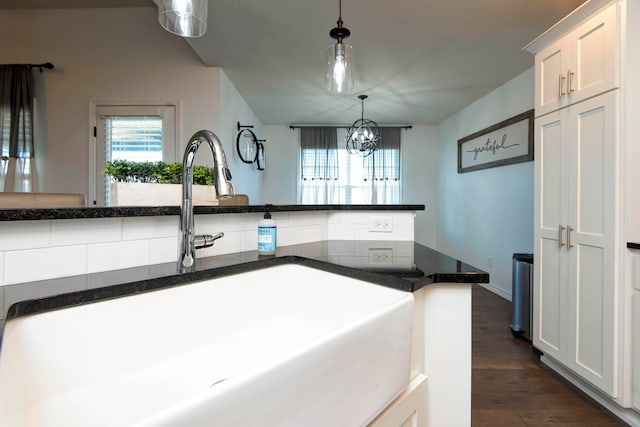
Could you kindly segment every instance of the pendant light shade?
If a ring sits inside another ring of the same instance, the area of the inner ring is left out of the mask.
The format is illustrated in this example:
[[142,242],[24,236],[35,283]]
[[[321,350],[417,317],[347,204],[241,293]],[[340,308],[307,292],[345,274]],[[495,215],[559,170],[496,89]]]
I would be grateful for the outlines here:
[[350,31],[345,27],[343,27],[343,23],[341,15],[341,0],[339,0],[339,18],[337,22],[337,26],[330,31],[330,37],[338,41],[327,48],[326,55],[325,88],[331,93],[340,94],[350,91],[354,87],[353,58],[353,51],[352,46],[344,43],[344,40],[350,36]]
[[367,157],[371,154],[378,148],[378,144],[380,140],[380,132],[377,123],[372,120],[364,118],[364,100],[369,97],[366,95],[360,95],[357,97],[361,100],[362,108],[361,118],[355,121],[351,127],[347,129],[346,142],[346,149],[351,154],[357,154],[363,157]]
[[158,8],[158,21],[163,28],[172,33],[184,37],[196,38],[205,35],[207,24],[208,0],[154,0]]
[[354,88],[354,78],[352,65],[352,46],[340,42],[328,47],[326,53],[326,62],[325,87],[330,93],[337,94],[348,92]]

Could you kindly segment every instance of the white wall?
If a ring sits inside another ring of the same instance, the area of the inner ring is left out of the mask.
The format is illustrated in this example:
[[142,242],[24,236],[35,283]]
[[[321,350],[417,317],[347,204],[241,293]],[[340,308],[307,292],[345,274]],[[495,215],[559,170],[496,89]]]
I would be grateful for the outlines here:
[[294,204],[298,203],[297,196],[299,149],[299,129],[293,130],[284,125],[264,125],[263,130],[266,141],[265,148],[267,161],[262,184],[262,197],[264,203],[279,204]]
[[402,159],[402,203],[413,204],[425,204],[425,210],[416,212],[415,225],[415,240],[434,249],[437,245],[437,221],[438,211],[437,188],[438,154],[437,131],[436,126],[414,125],[410,130],[402,131],[401,153]]
[[[402,190],[401,203],[408,204],[426,204],[426,210],[417,212],[415,223],[416,241],[432,247],[436,246],[436,188],[437,152],[436,126],[415,125],[411,130],[402,130],[401,151]],[[264,176],[262,191],[262,195],[264,203],[282,204],[297,203],[297,195],[300,129],[291,130],[288,126],[265,125],[262,130],[266,138],[267,166]]]
[[249,204],[262,204],[262,198],[261,191],[264,172],[258,170],[256,164],[246,164],[238,157],[236,146],[236,138],[238,134],[237,125],[238,121],[242,125],[254,125],[253,131],[259,139],[264,139],[261,123],[251,108],[226,75],[222,69],[220,75],[220,90],[221,94],[219,116],[220,120],[218,137],[223,141],[229,167],[232,173],[234,189],[237,194],[249,194]]
[[[528,110],[534,107],[534,70],[531,68],[457,113],[438,125],[437,137],[439,142],[437,188],[437,250],[490,272],[492,286],[496,292],[508,298],[511,294],[512,253],[533,253],[534,173],[534,162],[527,162],[459,174],[457,172],[457,140],[470,134]],[[493,268],[488,265],[488,257],[493,257]]]
[[[4,10],[0,12],[0,63],[40,63],[50,61],[56,66],[55,70],[36,75],[37,128],[36,133],[36,160],[39,173],[39,191],[77,192],[88,194],[89,154],[89,103],[178,103],[178,141],[183,147],[194,132],[200,129],[210,129],[221,137],[226,153],[232,153],[235,147],[231,129],[237,119],[254,120],[255,116],[219,68],[205,67],[184,40],[165,31],[158,25],[156,7],[117,9]],[[256,190],[260,185],[250,170],[241,169],[232,162],[236,192],[250,194],[250,199],[258,198]],[[223,103],[232,107],[223,114],[220,107]]]

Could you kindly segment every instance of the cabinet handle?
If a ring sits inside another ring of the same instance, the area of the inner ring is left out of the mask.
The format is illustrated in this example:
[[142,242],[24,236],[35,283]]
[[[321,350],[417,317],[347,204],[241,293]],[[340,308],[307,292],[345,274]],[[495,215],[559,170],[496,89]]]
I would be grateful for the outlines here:
[[570,94],[574,92],[574,89],[571,88],[572,84],[573,76],[576,74],[569,69],[567,73],[567,94]]
[[575,246],[571,244],[571,232],[575,230],[573,227],[569,226],[567,226],[567,246],[569,250]]
[[566,245],[563,242],[563,233],[565,229],[565,227],[561,225],[559,225],[559,247],[561,248]]
[[563,98],[561,97],[565,95],[565,93],[563,90],[564,82],[566,78],[564,75],[560,74],[559,77],[559,89],[558,94],[559,98]]

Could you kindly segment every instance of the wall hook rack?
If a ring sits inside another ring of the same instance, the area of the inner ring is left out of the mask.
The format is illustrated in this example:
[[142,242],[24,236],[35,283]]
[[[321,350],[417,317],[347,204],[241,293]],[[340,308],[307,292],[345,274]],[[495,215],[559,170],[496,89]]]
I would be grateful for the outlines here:
[[237,130],[240,131],[243,129],[253,129],[254,126],[252,125],[241,125],[239,121],[237,123]]
[[236,140],[236,145],[237,153],[241,161],[248,164],[251,164],[257,161],[258,147],[258,140],[254,132],[252,131],[253,125],[242,125],[237,121],[237,126],[238,134]]

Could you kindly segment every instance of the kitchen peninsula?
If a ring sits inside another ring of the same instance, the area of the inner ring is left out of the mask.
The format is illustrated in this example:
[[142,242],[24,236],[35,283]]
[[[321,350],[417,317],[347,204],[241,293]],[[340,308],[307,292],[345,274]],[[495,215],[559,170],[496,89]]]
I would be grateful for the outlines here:
[[[471,283],[488,283],[488,274],[413,241],[413,220],[417,210],[424,210],[424,205],[356,205],[334,206],[281,205],[269,207],[278,226],[278,249],[275,257],[261,258],[256,251],[256,227],[266,206],[240,206],[196,207],[196,231],[201,232],[224,232],[226,236],[213,247],[200,251],[196,272],[176,274],[178,207],[0,210],[0,228],[4,237],[0,249],[1,259],[3,307],[7,307],[20,300],[37,299],[20,303],[9,310],[8,318],[159,289],[289,263],[298,264],[413,293],[415,301],[411,378],[422,380],[415,388],[425,395],[419,426],[426,421],[431,424],[446,419],[450,425],[469,425],[470,416],[471,320]],[[375,231],[371,224],[380,218],[391,225],[385,232]],[[23,273],[15,270],[20,265]]]

